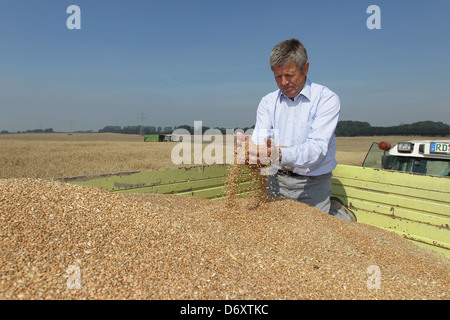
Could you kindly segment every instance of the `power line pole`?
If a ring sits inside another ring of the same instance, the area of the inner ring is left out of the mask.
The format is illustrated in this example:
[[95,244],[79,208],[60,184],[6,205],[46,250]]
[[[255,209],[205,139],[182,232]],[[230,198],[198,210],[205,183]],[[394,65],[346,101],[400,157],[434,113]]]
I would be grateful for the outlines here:
[[143,112],[141,112],[140,119],[141,119],[140,134],[142,136],[144,136],[144,128],[143,124],[144,120],[145,117]]

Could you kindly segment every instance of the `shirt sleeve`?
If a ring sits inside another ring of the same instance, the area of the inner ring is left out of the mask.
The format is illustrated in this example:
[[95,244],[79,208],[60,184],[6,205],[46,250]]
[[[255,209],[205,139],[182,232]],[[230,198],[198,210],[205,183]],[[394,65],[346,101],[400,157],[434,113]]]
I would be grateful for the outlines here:
[[303,143],[289,147],[281,149],[282,156],[281,165],[286,168],[292,170],[296,168],[303,169],[302,171],[309,171],[310,168],[320,163],[326,156],[333,139],[339,116],[340,108],[340,101],[337,95],[330,91],[328,93],[321,96],[318,102],[317,110],[312,121],[310,131],[306,139]]
[[271,105],[275,102],[271,102],[272,98],[271,100],[267,95],[260,102],[257,109],[256,123],[253,131],[252,138],[253,143],[260,145],[265,144],[264,139],[267,137],[272,138],[273,134],[273,126],[271,114]]

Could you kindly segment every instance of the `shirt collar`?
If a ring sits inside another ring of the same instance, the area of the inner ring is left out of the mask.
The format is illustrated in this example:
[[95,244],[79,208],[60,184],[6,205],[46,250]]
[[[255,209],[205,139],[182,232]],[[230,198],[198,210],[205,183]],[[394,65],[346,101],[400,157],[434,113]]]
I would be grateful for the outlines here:
[[[306,78],[306,81],[304,86],[300,93],[294,98],[294,102],[295,101],[302,95],[308,99],[309,100],[311,100],[311,83],[309,79],[310,78]],[[288,99],[289,99],[286,95],[279,90],[279,101],[281,102],[283,98]]]

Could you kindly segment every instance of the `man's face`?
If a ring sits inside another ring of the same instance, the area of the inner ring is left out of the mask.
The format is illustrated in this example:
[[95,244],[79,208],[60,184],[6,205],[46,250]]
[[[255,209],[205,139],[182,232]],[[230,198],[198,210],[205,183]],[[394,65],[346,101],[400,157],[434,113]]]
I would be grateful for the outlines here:
[[306,81],[306,77],[308,73],[309,66],[309,62],[306,62],[302,69],[298,67],[296,63],[292,61],[286,64],[277,67],[273,67],[273,71],[275,78],[277,84],[280,90],[288,97],[292,99],[296,97],[300,92],[303,88]]

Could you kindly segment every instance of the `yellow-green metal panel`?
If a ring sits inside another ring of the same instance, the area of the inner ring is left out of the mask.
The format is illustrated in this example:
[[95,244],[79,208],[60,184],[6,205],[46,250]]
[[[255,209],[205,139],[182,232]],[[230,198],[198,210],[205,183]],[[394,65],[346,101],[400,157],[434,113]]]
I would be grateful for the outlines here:
[[[217,200],[218,199],[225,199],[226,197],[224,190],[224,185],[221,186],[206,188],[183,192],[177,193],[180,195],[187,195]],[[238,193],[235,197],[246,197],[251,195],[253,191],[249,191],[250,183],[247,181],[243,181],[238,188]]]
[[[344,176],[335,176],[334,178],[339,181],[335,182],[346,186],[347,187],[354,187],[360,189],[366,189],[383,194],[389,194],[408,195],[409,198],[413,197],[417,199],[423,199],[432,200],[440,203],[444,200],[446,204],[444,196],[450,193],[443,190],[433,190],[418,188],[412,186],[406,185],[394,185],[389,183],[383,182],[374,182],[369,180],[363,175],[357,179],[353,178],[348,178]],[[450,212],[445,212],[449,215],[450,215]],[[387,184],[390,187],[386,188]],[[367,171],[363,171],[364,174]]]
[[425,212],[421,210],[416,210],[398,206],[394,207],[388,204],[380,203],[375,197],[373,198],[361,196],[357,194],[358,198],[353,196],[346,198],[348,195],[339,191],[334,188],[333,194],[346,202],[350,202],[348,206],[351,210],[362,209],[367,216],[373,215],[376,213],[386,215],[393,219],[398,218],[405,219],[409,219],[414,221],[418,221],[440,227],[448,228],[449,219],[445,216],[435,214],[431,212]]
[[392,231],[425,247],[431,248],[450,257],[450,179],[445,177],[436,177],[388,171],[377,169],[340,165],[333,171],[332,188],[333,195],[339,197],[357,216],[358,222],[372,225]]
[[353,211],[358,217],[359,222],[373,225],[396,232],[410,239],[432,244],[433,243],[438,243],[443,247],[450,249],[449,229],[417,221],[406,219],[396,218],[388,215],[376,214],[359,209]]
[[198,166],[178,168],[160,169],[146,171],[105,175],[68,178],[62,179],[63,181],[75,184],[92,186],[117,192],[129,191],[134,190],[139,193],[139,189],[143,190],[147,188],[148,192],[158,192],[158,187],[164,193],[171,193],[190,190],[194,188],[199,188],[208,187],[212,184],[218,185],[218,183],[223,184],[223,180],[226,172],[226,166]]
[[433,176],[429,176],[417,174],[376,169],[359,167],[347,165],[338,165],[333,172],[334,177],[343,177],[357,179],[363,179],[369,181],[385,183],[393,186],[398,185],[403,186],[407,186],[418,189],[439,191],[441,192],[450,193],[450,181],[448,177]]
[[448,258],[450,258],[450,251],[448,248],[444,248],[426,243],[422,242],[414,241],[414,243],[420,246],[425,248],[436,252]]
[[387,193],[383,194],[366,188],[362,189],[333,183],[333,194],[339,197],[348,207],[357,207],[357,200],[362,200],[366,202],[359,202],[365,208],[372,203],[377,205],[377,207],[371,207],[369,211],[377,212],[403,218],[412,218],[409,212],[417,212],[416,219],[429,223],[434,223],[428,219],[436,219],[441,224],[448,223],[450,218],[448,214],[449,206],[442,202],[436,202],[432,200],[423,199],[419,199],[405,195]]
[[214,187],[196,190],[186,192],[178,193],[181,195],[186,195],[198,197],[202,198],[211,199],[221,196],[223,193],[223,186],[217,186],[219,187]]
[[[80,185],[87,185],[120,193],[151,193],[174,194],[182,194],[191,195],[208,198],[224,197],[223,188],[228,170],[227,165],[212,165],[210,166],[198,166],[175,168],[150,170],[137,172],[126,172],[114,174],[106,174],[94,176],[87,176],[67,178],[58,178],[58,180]],[[248,173],[244,171],[239,188],[240,192],[244,192],[247,187]]]
[[[377,214],[358,209],[354,209],[353,211],[358,217],[358,222],[373,225],[396,233],[410,240],[447,250],[450,250],[450,244],[448,235],[449,229],[436,227],[432,225],[413,220],[393,218],[385,215]],[[450,257],[450,251],[445,254]]]
[[223,181],[223,176],[218,178],[213,178],[196,180],[192,180],[188,182],[177,182],[164,184],[160,184],[152,186],[146,187],[140,187],[121,189],[115,190],[116,192],[121,193],[152,193],[173,194],[177,194],[183,192],[191,192],[198,189],[202,190],[208,188],[220,186],[222,189]]

